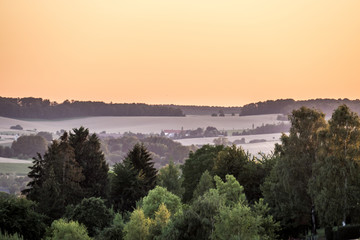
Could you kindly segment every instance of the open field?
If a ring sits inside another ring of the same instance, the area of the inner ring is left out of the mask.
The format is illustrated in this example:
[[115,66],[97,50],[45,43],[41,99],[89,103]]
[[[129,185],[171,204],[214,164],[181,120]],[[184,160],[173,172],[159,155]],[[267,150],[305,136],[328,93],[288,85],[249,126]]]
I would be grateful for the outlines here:
[[10,158],[6,158],[0,157],[0,163],[18,163],[25,164],[30,163],[33,161],[31,160],[25,160]]
[[[104,131],[108,133],[122,133],[130,131],[136,133],[159,133],[163,130],[175,129],[173,130],[204,128],[211,125],[221,131],[235,131],[252,128],[266,124],[271,124],[278,123],[277,114],[270,114],[268,115],[240,116],[215,117],[200,115],[191,115],[184,117],[94,117],[60,120],[20,120],[0,117],[0,144],[4,146],[10,146],[12,141],[16,138],[16,135],[28,134],[32,134],[36,131],[48,131],[54,133],[62,129],[69,130],[83,126],[89,128],[90,131],[98,133]],[[232,142],[238,139],[245,138],[246,144],[240,144],[244,149],[255,155],[260,152],[267,153],[273,151],[275,143],[278,143],[281,135],[279,132],[274,134],[251,135],[241,136],[228,136],[228,140]],[[193,138],[187,139],[175,140],[184,145],[196,145],[213,144],[214,138]],[[16,125],[20,125],[25,129],[21,131],[17,130],[9,130],[10,126]],[[267,142],[253,143],[248,142],[255,139],[265,139]]]
[[6,158],[0,158],[0,173],[7,174],[13,174],[22,175],[26,175],[30,170],[28,167],[32,165],[32,161],[25,160],[21,160]]
[[[236,136],[232,136],[226,137],[228,140],[232,142],[239,139],[244,138],[246,143],[244,144],[240,144],[237,146],[241,146],[245,151],[249,151],[251,154],[256,155],[260,152],[267,154],[272,152],[276,143],[280,143],[280,139],[281,133],[276,133],[272,134],[264,134],[254,135]],[[213,142],[216,137],[212,137],[210,138],[194,138],[184,139],[174,140],[186,146],[193,145],[197,145],[214,144]],[[255,139],[263,139],[267,141],[265,142],[253,143],[249,143],[249,141],[253,140],[257,140]]]
[[[277,114],[270,114],[268,115],[244,116],[236,116],[216,117],[195,115],[191,115],[184,117],[94,117],[60,120],[20,120],[0,117],[0,131],[10,131],[10,126],[19,124],[26,130],[32,130],[53,132],[53,133],[61,129],[68,130],[82,126],[86,127],[92,132],[97,132],[105,131],[109,133],[121,133],[129,131],[136,133],[159,133],[163,130],[173,129],[177,130],[184,129],[195,129],[199,127],[204,128],[211,126],[215,127],[219,130],[237,130],[246,129],[259,126],[263,124],[271,124],[280,122],[276,120]],[[21,132],[30,133],[27,131],[23,131]]]

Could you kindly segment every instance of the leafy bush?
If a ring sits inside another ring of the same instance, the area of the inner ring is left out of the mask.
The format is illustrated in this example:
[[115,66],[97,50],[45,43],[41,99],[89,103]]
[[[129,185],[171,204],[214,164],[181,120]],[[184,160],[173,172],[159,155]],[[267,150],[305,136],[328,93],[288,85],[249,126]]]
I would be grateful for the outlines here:
[[71,221],[67,222],[67,221],[63,219],[58,219],[60,220],[55,220],[51,225],[51,226],[48,230],[46,236],[47,234],[46,240],[91,240],[91,239],[88,235],[87,230],[85,226],[75,221]]
[[156,212],[161,204],[165,204],[167,208],[171,213],[172,214],[174,214],[181,209],[181,201],[179,197],[166,190],[165,188],[156,185],[155,189],[151,190],[146,197],[144,197],[142,202],[143,204],[142,206],[145,216],[152,217],[154,217],[155,212]]

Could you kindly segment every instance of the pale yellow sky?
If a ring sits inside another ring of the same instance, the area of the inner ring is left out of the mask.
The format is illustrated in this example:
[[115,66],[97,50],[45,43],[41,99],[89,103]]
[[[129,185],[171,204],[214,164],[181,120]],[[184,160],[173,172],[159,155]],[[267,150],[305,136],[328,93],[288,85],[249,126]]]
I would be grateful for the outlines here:
[[209,105],[242,105],[250,102],[282,98],[306,99],[311,98],[359,98],[360,76],[360,0],[354,0],[223,0],[50,0],[35,1],[19,0],[0,0],[0,96],[11,97],[21,97],[30,96],[46,98],[60,102],[66,99],[123,102],[167,103]]

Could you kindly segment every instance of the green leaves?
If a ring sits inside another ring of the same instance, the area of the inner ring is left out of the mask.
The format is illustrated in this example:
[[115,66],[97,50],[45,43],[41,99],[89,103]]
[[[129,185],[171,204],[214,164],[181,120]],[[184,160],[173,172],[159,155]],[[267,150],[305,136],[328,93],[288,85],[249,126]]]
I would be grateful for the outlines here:
[[177,196],[168,191],[164,188],[158,186],[151,190],[149,191],[148,195],[143,198],[142,203],[142,208],[144,212],[145,216],[151,217],[153,218],[156,210],[158,209],[161,204],[165,204],[165,205],[172,215],[173,215],[181,209],[181,199]]
[[181,185],[183,180],[181,177],[181,174],[179,165],[175,165],[173,161],[170,161],[169,164],[162,168],[161,168],[157,177],[157,184],[167,189],[167,190],[180,197],[182,197],[183,193],[184,193],[184,189]]
[[51,225],[50,229],[48,230],[46,240],[91,240],[91,238],[89,237],[85,226],[75,221],[71,221],[67,222],[67,221],[63,219],[58,219],[60,220],[55,220]]

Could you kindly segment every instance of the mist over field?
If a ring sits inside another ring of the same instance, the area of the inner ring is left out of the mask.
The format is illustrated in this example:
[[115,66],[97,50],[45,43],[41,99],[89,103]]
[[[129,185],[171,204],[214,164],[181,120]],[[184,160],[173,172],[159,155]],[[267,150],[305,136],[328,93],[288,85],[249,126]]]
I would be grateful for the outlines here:
[[187,129],[195,129],[199,127],[205,128],[208,126],[213,126],[220,130],[233,130],[246,129],[263,125],[264,124],[274,124],[279,122],[277,119],[277,114],[268,114],[270,115],[248,116],[238,116],[214,117],[201,115],[201,116],[190,115],[185,117],[102,117],[93,117],[57,120],[30,120],[26,121],[0,117],[0,128],[4,130],[10,128],[10,126],[18,124],[27,130],[33,130],[55,132],[61,130],[61,129],[68,130],[82,126],[89,128],[93,132],[98,133],[102,131],[105,131],[109,133],[121,133],[128,132],[149,134],[150,133],[159,133],[163,130],[170,129],[176,130]]

